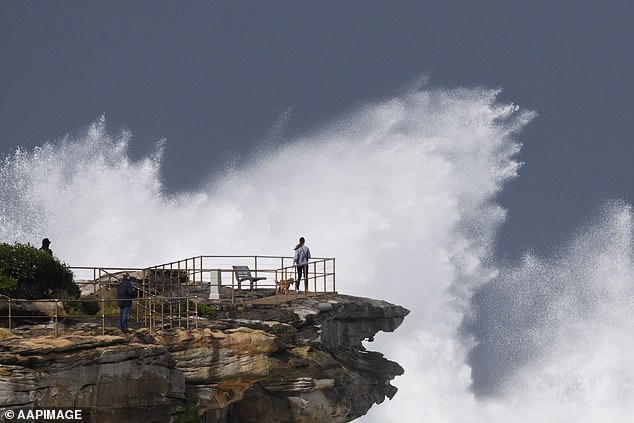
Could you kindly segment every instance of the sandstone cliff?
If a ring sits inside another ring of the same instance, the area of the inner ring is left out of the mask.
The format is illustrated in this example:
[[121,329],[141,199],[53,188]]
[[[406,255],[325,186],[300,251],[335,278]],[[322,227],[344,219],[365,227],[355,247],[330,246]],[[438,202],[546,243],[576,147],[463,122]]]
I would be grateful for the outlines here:
[[361,342],[373,338],[378,331],[393,331],[400,325],[409,310],[382,301],[332,294],[319,298],[298,299],[283,306],[258,306],[234,308],[222,311],[219,320],[211,321],[198,329],[165,329],[152,334],[146,329],[140,329],[129,335],[92,335],[82,331],[67,330],[61,337],[26,335],[0,340],[0,416],[8,409],[68,408],[84,410],[85,421],[116,422],[130,421],[173,422],[188,404],[194,405],[205,422],[348,422],[366,413],[371,406],[394,396],[397,390],[389,381],[404,372],[402,368],[379,353],[366,351]]

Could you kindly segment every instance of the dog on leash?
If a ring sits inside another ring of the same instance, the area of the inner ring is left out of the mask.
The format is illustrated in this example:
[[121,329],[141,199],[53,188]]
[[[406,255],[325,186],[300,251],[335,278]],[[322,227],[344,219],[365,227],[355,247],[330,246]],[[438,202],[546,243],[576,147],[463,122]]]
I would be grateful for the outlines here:
[[276,293],[281,294],[286,294],[289,292],[289,288],[294,284],[294,279],[292,278],[288,278],[290,279],[284,280],[276,281]]

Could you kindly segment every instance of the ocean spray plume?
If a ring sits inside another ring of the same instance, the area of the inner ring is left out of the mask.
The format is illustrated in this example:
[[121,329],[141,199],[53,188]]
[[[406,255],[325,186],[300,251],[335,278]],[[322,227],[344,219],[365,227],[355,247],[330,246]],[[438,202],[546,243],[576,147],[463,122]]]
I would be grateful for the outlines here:
[[[139,207],[145,199],[160,198],[159,166],[160,142],[153,156],[137,162],[130,160],[127,154],[130,135],[126,130],[115,136],[108,134],[103,116],[75,137],[67,136],[56,142],[48,142],[30,152],[19,149],[12,155],[5,157],[1,171],[3,183],[1,194],[3,201],[3,217],[0,235],[4,240],[35,243],[46,235],[54,241],[56,253],[67,260],[81,263],[92,262],[89,256],[84,257],[82,250],[95,253],[88,245],[103,250],[102,256],[117,257],[113,243],[123,240],[123,235],[127,232],[119,229],[119,225],[127,225],[123,220],[134,221],[134,213],[118,213],[112,211],[118,209],[124,210]],[[135,255],[133,249],[128,249],[127,254]],[[108,232],[111,236],[104,236],[102,232]],[[95,260],[102,258],[97,252]]]
[[[494,236],[505,216],[505,211],[493,201],[505,182],[516,176],[520,165],[514,158],[521,145],[515,140],[517,132],[536,115],[531,112],[520,112],[516,105],[502,105],[495,102],[496,92],[475,89],[471,90],[439,91],[428,97],[414,98],[416,105],[432,111],[416,121],[418,131],[430,154],[420,165],[428,166],[436,160],[448,165],[448,170],[437,179],[433,179],[432,188],[420,193],[419,222],[407,221],[416,233],[411,239],[405,231],[398,253],[388,255],[383,252],[374,259],[385,264],[383,272],[374,274],[377,280],[395,281],[396,288],[390,283],[390,294],[396,289],[401,295],[397,300],[407,304],[414,300],[413,311],[399,331],[399,341],[388,340],[378,348],[402,364],[407,372],[396,383],[404,387],[389,406],[374,408],[363,421],[375,422],[402,420],[444,422],[489,421],[488,405],[478,403],[470,390],[470,369],[465,361],[467,352],[464,343],[458,336],[458,329],[472,292],[495,275],[496,269],[491,267]],[[394,262],[404,270],[396,274],[388,272]],[[379,343],[385,338],[377,337]]]
[[496,396],[506,407],[504,414],[509,418],[524,414],[527,421],[569,421],[586,422],[605,421],[624,422],[631,418],[634,408],[629,400],[634,394],[634,368],[630,365],[634,346],[631,335],[634,325],[631,315],[634,298],[632,242],[633,219],[631,206],[620,202],[613,202],[606,205],[596,218],[577,233],[560,253],[548,260],[528,255],[518,267],[502,269],[497,277],[479,290],[473,298],[473,312],[465,323],[465,328],[475,339],[476,344],[468,358],[473,369],[474,387],[479,396]]

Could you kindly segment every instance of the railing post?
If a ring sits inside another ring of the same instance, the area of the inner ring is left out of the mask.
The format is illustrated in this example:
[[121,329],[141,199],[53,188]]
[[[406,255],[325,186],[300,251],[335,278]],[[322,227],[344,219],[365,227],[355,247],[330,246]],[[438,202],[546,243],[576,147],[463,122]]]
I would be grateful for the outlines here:
[[144,293],[144,309],[143,307],[144,313],[144,326],[148,326],[149,306],[149,301],[147,298],[149,297],[145,297],[146,294]]
[[169,277],[169,282],[170,286],[169,287],[170,291],[170,295],[172,295],[173,291],[173,262],[172,262],[168,265],[170,266]]
[[[258,276],[258,259],[257,255],[255,257],[254,255],[254,260],[255,274],[256,279]],[[255,283],[255,289],[257,289],[257,280]],[[251,283],[251,286],[253,286],[253,283]]]
[[[195,260],[193,257],[192,262],[193,260],[193,265],[192,274],[193,280],[192,282],[194,286],[197,286],[196,281],[196,273]],[[186,268],[187,266],[188,260],[186,263]]]
[[[142,269],[141,272],[141,298],[143,298],[144,294],[144,269]],[[139,310],[141,306],[140,304],[140,300],[136,301],[136,320],[138,324],[140,319],[139,313],[140,315]],[[137,297],[139,297],[138,292],[137,290]]]
[[59,301],[55,300],[55,317],[54,315],[55,321],[55,336],[58,337],[59,335],[59,329],[58,310],[58,302]]
[[143,305],[142,307],[143,311],[143,327],[148,327],[148,329],[150,325],[148,320],[149,312],[149,299],[145,297],[145,293],[144,292],[144,296],[140,302],[142,301]]
[[234,299],[235,281],[235,271],[232,271],[231,274],[232,274],[232,278],[231,287],[232,287],[231,292],[231,302],[232,306],[234,303]]
[[93,267],[93,299],[96,299],[96,295],[97,287],[96,289],[97,283],[96,270],[97,269]]
[[12,315],[11,302],[11,298],[8,298],[8,329],[11,330],[12,330]]
[[317,293],[317,270],[316,266],[317,262],[315,262],[317,261],[313,262],[313,271],[314,289],[315,293]]
[[323,264],[323,289],[325,294],[327,291],[327,279],[326,275],[327,263],[327,259],[324,259]]
[[164,303],[162,300],[161,305],[161,327],[165,328],[164,327],[165,322],[164,311]]
[[189,329],[189,317],[190,309],[189,298],[186,298],[186,329],[190,330]]
[[162,295],[166,294],[165,293],[165,266],[163,263],[162,268],[161,276],[162,286]]
[[278,284],[277,286],[278,278],[278,271],[276,268],[275,273],[275,277],[274,275],[275,281],[275,295],[277,298],[278,294]]
[[[290,286],[286,284],[286,288],[284,294],[284,300],[285,302],[288,298]],[[283,277],[287,282],[285,283],[288,283],[288,270],[287,268],[283,268],[283,273],[284,273]]]
[[336,275],[335,264],[335,258],[332,258],[333,270],[333,275],[332,273],[333,279],[333,292],[336,292],[336,288],[335,279]]
[[[181,262],[180,259],[177,263],[177,291],[180,296],[181,289],[180,291],[181,280],[180,282],[181,274]],[[190,291],[189,283],[189,281],[187,278],[186,282],[187,288],[188,295]]]
[[153,310],[154,306],[154,300],[152,299],[150,299],[148,303],[149,305],[149,318],[150,334],[154,334],[154,326],[153,324],[154,314]]
[[102,307],[102,335],[105,335],[105,299],[101,299]]
[[196,298],[195,307],[195,328],[198,329],[198,301]]

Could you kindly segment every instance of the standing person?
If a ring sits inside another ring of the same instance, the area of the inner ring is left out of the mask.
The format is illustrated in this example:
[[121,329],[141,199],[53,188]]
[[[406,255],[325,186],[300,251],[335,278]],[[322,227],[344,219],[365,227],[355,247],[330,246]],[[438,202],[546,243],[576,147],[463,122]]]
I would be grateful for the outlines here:
[[310,249],[305,245],[305,241],[304,237],[299,237],[299,244],[295,248],[294,259],[294,263],[297,267],[297,279],[295,283],[296,287],[296,291],[298,291],[301,279],[303,274],[305,282],[305,293],[308,289],[308,261],[311,257]]
[[40,250],[44,251],[52,255],[53,255],[53,253],[49,246],[51,243],[51,242],[48,238],[44,238],[42,241],[42,245],[40,248]]
[[137,292],[133,285],[131,284],[128,273],[124,273],[121,281],[118,286],[118,302],[120,309],[120,314],[118,326],[123,332],[128,332],[128,319],[132,303],[132,298],[136,297]]

